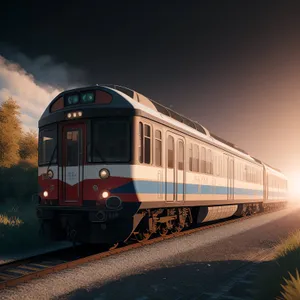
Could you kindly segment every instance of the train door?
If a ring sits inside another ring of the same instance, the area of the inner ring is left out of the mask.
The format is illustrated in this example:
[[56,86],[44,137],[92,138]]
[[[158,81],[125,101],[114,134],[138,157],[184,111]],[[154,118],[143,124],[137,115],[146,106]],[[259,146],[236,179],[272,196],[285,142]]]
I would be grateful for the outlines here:
[[183,139],[177,139],[177,153],[176,158],[177,156],[176,167],[176,192],[177,196],[176,200],[179,201],[184,201],[185,181],[185,168],[184,159],[185,155],[184,151],[185,147]]
[[70,124],[62,127],[62,178],[61,185],[62,183],[61,191],[60,204],[69,206],[82,204],[83,171],[84,155],[83,155],[85,147],[84,148],[85,138],[85,124],[76,124],[72,125]]
[[176,197],[175,190],[176,192],[175,182],[176,178],[175,173],[176,168],[175,163],[175,140],[174,136],[167,132],[166,137],[166,162],[165,166],[166,170],[165,172],[166,176],[166,183],[165,181],[166,187],[165,189],[166,193],[166,201],[175,201]]
[[226,180],[226,186],[227,200],[233,200],[234,198],[234,161],[233,157],[229,156],[226,154],[224,154],[224,172]]
[[176,201],[181,202],[179,201],[184,201],[185,185],[185,172],[184,155],[185,143],[182,138],[168,132],[167,131],[166,138],[166,172],[165,170],[166,178],[166,201],[171,202]]
[[234,200],[234,158],[229,156],[228,162],[229,164],[229,169],[228,167],[229,173],[228,177],[229,181],[229,191],[228,200]]

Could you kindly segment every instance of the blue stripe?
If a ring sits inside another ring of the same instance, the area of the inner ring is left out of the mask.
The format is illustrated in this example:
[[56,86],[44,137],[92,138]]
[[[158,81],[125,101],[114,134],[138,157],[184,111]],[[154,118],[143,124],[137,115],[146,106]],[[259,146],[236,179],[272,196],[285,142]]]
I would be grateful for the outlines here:
[[[160,192],[164,194],[173,194],[174,190],[174,184],[169,182],[168,183],[155,181],[148,181],[137,180],[128,183],[122,186],[115,188],[111,190],[112,193],[129,194],[156,194]],[[200,184],[177,184],[178,193],[183,193],[183,188],[185,185],[185,194],[210,194],[227,195],[227,186],[198,185]],[[234,195],[253,195],[262,196],[264,191],[259,190],[240,188],[234,188]]]

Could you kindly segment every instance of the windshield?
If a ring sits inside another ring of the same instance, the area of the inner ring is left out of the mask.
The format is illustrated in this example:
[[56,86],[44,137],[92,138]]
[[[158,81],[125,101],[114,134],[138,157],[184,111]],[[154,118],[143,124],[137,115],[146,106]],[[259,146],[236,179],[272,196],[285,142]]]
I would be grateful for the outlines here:
[[104,119],[93,121],[92,126],[92,145],[91,158],[92,162],[128,162],[130,159],[130,128],[128,120],[118,119]]
[[39,138],[39,165],[45,165],[50,163],[51,162],[53,164],[57,163],[57,153],[56,149],[57,141],[57,128],[55,127],[50,127],[52,128],[43,129],[40,131]]

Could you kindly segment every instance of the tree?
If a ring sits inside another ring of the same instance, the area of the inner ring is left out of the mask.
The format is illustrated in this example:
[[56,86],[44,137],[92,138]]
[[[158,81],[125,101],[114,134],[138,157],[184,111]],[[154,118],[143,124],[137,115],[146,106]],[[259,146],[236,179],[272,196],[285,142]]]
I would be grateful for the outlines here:
[[19,142],[19,153],[21,160],[25,160],[33,165],[37,165],[37,161],[38,145],[37,133],[33,130],[30,131],[22,134],[22,135]]
[[21,123],[19,119],[20,111],[20,107],[14,99],[10,98],[0,105],[0,167],[8,168],[18,163],[19,161],[19,142],[21,135]]

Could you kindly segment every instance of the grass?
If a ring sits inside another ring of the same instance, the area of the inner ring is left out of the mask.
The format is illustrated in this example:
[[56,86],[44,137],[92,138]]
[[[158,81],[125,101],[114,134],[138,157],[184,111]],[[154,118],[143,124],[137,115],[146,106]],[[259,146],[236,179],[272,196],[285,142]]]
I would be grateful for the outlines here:
[[283,288],[283,292],[282,290],[281,294],[285,300],[291,300],[300,299],[300,279],[298,270],[296,270],[296,274],[295,278],[292,274],[288,274],[290,275],[290,280],[284,279],[285,283],[285,285],[281,285],[281,287]]
[[19,227],[20,226],[25,223],[17,217],[15,216],[9,217],[6,215],[0,215],[0,224],[1,224],[12,227],[17,226]]
[[44,239],[39,236],[39,223],[35,213],[35,203],[30,201],[21,201],[11,200],[4,204],[0,204],[0,258],[11,256],[33,250],[45,246],[50,245],[50,242]]
[[265,264],[261,272],[256,285],[260,291],[257,299],[275,299],[298,300],[300,299],[300,280],[298,270],[300,270],[300,230],[289,235],[289,237],[278,244],[275,248],[275,256],[273,260]]
[[281,242],[279,245],[277,245],[275,249],[276,253],[276,258],[278,258],[286,256],[300,248],[300,231],[296,231],[288,236],[289,237],[282,241]]

